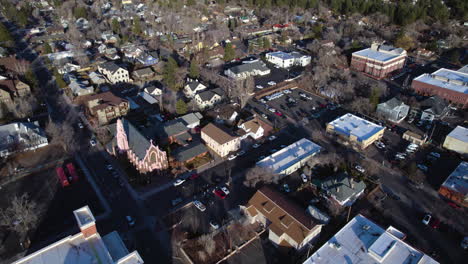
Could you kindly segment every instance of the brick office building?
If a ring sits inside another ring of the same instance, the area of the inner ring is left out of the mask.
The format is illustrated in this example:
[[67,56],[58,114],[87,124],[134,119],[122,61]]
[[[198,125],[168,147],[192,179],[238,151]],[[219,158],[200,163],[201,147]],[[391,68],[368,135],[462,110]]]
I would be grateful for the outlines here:
[[468,73],[442,68],[431,74],[423,74],[414,79],[412,83],[412,88],[417,92],[424,95],[436,95],[460,107],[464,108],[468,108]]
[[352,53],[351,68],[357,71],[363,72],[375,78],[380,79],[385,78],[388,74],[392,72],[403,68],[407,54],[405,50],[401,48],[396,48],[392,46],[385,45],[371,44],[373,45],[369,48]]

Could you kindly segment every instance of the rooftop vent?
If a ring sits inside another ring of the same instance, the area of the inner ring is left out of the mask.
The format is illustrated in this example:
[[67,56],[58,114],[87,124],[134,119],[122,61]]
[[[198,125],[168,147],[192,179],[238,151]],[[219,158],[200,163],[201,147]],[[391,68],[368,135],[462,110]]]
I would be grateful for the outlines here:
[[368,230],[370,229],[370,225],[364,225],[362,228],[362,229],[367,231]]

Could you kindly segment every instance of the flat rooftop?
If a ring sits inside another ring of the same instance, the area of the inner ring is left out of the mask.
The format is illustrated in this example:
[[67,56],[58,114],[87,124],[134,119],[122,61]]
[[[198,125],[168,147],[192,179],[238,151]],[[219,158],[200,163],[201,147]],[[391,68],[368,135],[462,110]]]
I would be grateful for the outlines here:
[[468,142],[468,129],[464,127],[460,126],[458,126],[450,132],[447,136],[454,138],[463,142]]
[[268,168],[272,170],[276,173],[279,173],[284,170],[288,168],[299,161],[309,156],[312,156],[320,151],[321,147],[313,142],[304,138],[278,151],[258,162],[257,163],[258,166]]
[[380,51],[370,48],[366,48],[368,49],[361,50],[353,53],[353,55],[356,55],[383,62],[391,60],[401,56],[405,56],[407,54],[398,54],[387,52]]
[[266,54],[268,55],[280,58],[280,59],[284,60],[291,59],[295,59],[293,58],[295,57],[290,54],[285,52],[279,51],[275,51],[277,52],[273,52]]
[[418,81],[424,83],[442,88],[447,89],[461,93],[468,94],[468,73],[442,68],[431,74],[423,74],[414,79],[414,81]]
[[334,126],[334,131],[344,134],[349,137],[349,136],[353,135],[357,137],[360,142],[369,138],[383,129],[385,128],[379,125],[378,125],[349,113],[340,117],[329,123]]
[[443,186],[447,188],[467,196],[468,192],[468,162],[461,162],[458,166],[447,178],[442,185]]
[[357,215],[320,248],[309,258],[303,264],[325,264],[348,263],[373,264],[377,263],[384,264],[416,263],[421,264],[436,264],[437,262],[428,256],[404,242],[400,239],[371,221],[362,215]]

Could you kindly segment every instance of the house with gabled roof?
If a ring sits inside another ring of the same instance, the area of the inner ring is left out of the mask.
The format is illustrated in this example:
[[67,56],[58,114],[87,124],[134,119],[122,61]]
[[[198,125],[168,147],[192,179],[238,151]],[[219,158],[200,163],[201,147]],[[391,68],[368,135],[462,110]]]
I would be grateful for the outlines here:
[[214,105],[219,103],[223,100],[224,94],[224,93],[220,88],[204,91],[195,95],[195,101],[198,107],[202,110],[213,107]]
[[196,80],[188,82],[184,87],[184,91],[183,89],[184,95],[188,98],[192,98],[198,93],[207,89],[208,88],[197,80]]
[[113,62],[108,62],[98,65],[98,71],[105,76],[108,81],[109,82],[113,84],[125,82],[129,82],[130,80],[129,74],[128,70],[120,66]]
[[363,181],[355,181],[352,177],[345,173],[340,173],[323,180],[316,183],[321,190],[329,200],[336,204],[340,206],[349,206],[353,204],[364,192],[366,185]]
[[264,186],[256,192],[246,205],[241,207],[245,212],[251,223],[259,222],[269,229],[269,239],[274,245],[289,248],[293,248],[299,250],[303,249],[317,238],[321,231],[322,225],[307,214],[305,209],[300,208],[297,204],[289,200],[281,193],[267,186]]
[[239,150],[241,141],[240,137],[234,135],[228,131],[224,128],[213,124],[214,123],[210,123],[201,129],[201,138],[204,140],[205,144],[217,154],[222,157],[226,157],[230,153]]
[[113,133],[114,138],[107,146],[107,151],[114,155],[125,154],[128,159],[140,173],[148,173],[157,170],[163,170],[168,168],[168,160],[166,152],[160,149],[156,142],[142,134],[132,123],[127,120],[122,118],[117,120],[117,123],[110,126],[111,133]]
[[377,107],[376,111],[390,121],[396,123],[398,123],[405,119],[408,114],[410,107],[402,102],[397,98],[395,97],[385,102],[378,104]]

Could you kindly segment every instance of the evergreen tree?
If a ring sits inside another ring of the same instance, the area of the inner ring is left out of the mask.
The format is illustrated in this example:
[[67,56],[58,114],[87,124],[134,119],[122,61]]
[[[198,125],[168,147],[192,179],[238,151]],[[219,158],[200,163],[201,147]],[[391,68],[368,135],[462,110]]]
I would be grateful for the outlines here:
[[197,61],[193,60],[192,60],[190,64],[189,73],[189,77],[196,79],[198,79],[200,74],[199,71],[198,65]]
[[112,21],[112,29],[115,34],[120,34],[121,32],[121,27],[119,22],[115,17]]
[[134,16],[133,21],[133,30],[132,30],[134,34],[139,35],[142,33],[141,25],[140,20],[138,16]]
[[13,39],[10,33],[6,27],[1,23],[0,24],[0,42],[13,41]]
[[176,105],[176,113],[179,115],[183,115],[187,113],[187,105],[182,99],[178,99],[180,100],[177,100]]
[[24,77],[26,81],[26,83],[30,85],[32,87],[37,87],[38,83],[37,77],[36,76],[34,72],[30,69],[25,73]]
[[187,0],[187,6],[192,6],[196,4],[195,0]]
[[87,18],[87,11],[85,7],[81,6],[76,8],[75,8],[73,12],[74,15],[76,19],[81,18]]
[[44,54],[48,54],[52,53],[52,49],[49,43],[47,41],[44,45]]
[[380,94],[380,90],[379,90],[375,88],[371,90],[371,94],[369,100],[373,108],[374,111],[379,103]]
[[264,39],[263,37],[263,49],[269,49],[271,48],[271,44],[269,39],[265,37]]
[[66,87],[67,85],[62,76],[58,71],[56,68],[54,68],[53,73],[54,76],[56,80],[56,82],[59,88],[63,88],[62,89]]
[[235,57],[235,52],[234,48],[233,48],[231,43],[227,43],[224,50],[224,60],[226,61],[230,61],[234,59]]
[[171,57],[169,57],[167,62],[165,63],[163,71],[163,81],[166,86],[171,89],[175,91],[179,90],[178,89],[176,83],[175,75],[177,71],[178,66],[176,61]]

